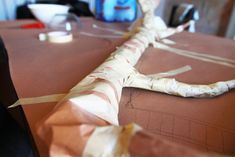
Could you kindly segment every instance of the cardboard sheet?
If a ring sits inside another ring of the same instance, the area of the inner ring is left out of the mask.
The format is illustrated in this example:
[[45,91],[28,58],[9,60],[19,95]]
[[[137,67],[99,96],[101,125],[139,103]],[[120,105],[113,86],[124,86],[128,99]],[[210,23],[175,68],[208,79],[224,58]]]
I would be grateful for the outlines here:
[[[121,112],[119,116],[121,124],[129,123],[134,121],[151,132],[167,139],[207,151],[213,151],[228,154],[234,154],[235,148],[235,95],[234,91],[212,99],[204,99],[182,98],[135,89],[124,89],[120,105]],[[112,51],[124,41],[119,39],[99,39],[78,35],[72,43],[61,45],[39,42],[37,39],[38,30],[4,30],[0,30],[8,50],[12,77],[14,83],[19,97],[29,97],[66,92],[80,80],[102,63]],[[194,69],[188,72],[175,77],[179,80],[189,83],[206,84],[223,80],[233,79],[235,75],[234,69],[210,63],[207,63],[179,56],[151,48],[149,48],[136,66],[143,74],[151,74],[171,70],[182,66],[189,65]],[[181,33],[170,38],[177,43],[175,47],[226,57],[235,59],[234,51],[235,47],[234,41],[199,34]],[[47,150],[40,142],[35,134],[35,124],[45,115],[51,110],[54,104],[40,104],[23,107],[42,157],[47,154]],[[102,30],[94,30],[90,27],[84,28],[84,30],[102,34]],[[103,26],[123,29],[123,26],[110,24],[105,24]],[[92,23],[96,22],[91,19],[85,19],[84,22],[88,26]],[[80,71],[74,74],[69,71]]]
[[[235,154],[235,119],[234,115],[235,111],[235,95],[234,91],[225,94],[215,98],[200,99],[190,98],[183,98],[141,90],[133,89],[124,89],[120,110],[120,124],[126,124],[132,122],[136,122],[151,132],[167,139],[196,148],[206,151],[213,151],[228,154]],[[211,63],[208,63],[187,58],[151,48],[149,48],[148,52],[143,55],[140,62],[137,65],[138,69],[145,74],[165,71],[174,67],[186,65],[192,66],[192,70],[188,72],[176,76],[176,79],[187,83],[204,84],[224,80],[232,79],[235,75],[235,71],[234,69]],[[177,42],[176,47],[183,49],[191,50],[199,52],[207,52],[207,53],[234,59],[234,41],[200,34],[192,34],[184,32],[171,37],[171,39]]]

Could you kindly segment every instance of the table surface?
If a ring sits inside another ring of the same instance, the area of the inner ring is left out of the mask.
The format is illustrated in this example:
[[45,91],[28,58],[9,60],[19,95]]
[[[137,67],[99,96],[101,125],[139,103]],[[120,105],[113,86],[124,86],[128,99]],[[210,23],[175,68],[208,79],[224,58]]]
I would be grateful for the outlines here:
[[[8,52],[11,76],[19,98],[40,96],[45,95],[63,93],[67,92],[83,78],[103,62],[109,55],[113,51],[127,39],[123,38],[108,38],[90,37],[74,32],[74,41],[64,44],[55,44],[47,42],[41,42],[37,39],[38,33],[50,31],[46,29],[40,30],[24,30],[10,27],[15,27],[33,21],[14,21],[12,22],[0,22],[0,32]],[[213,151],[225,154],[235,154],[235,90],[215,98],[200,99],[190,98],[182,98],[165,94],[130,88],[125,88],[122,95],[119,118],[121,124],[136,122],[144,128],[160,137],[206,151]],[[235,69],[212,63],[205,62],[188,58],[149,47],[141,58],[136,67],[142,73],[149,74],[162,72],[178,68],[187,65],[192,67],[191,71],[175,76],[176,79],[183,82],[197,84],[207,84],[235,78]],[[209,54],[235,59],[235,42],[231,40],[200,34],[195,34],[183,32],[169,38],[177,43],[174,47]],[[41,156],[47,156],[47,149],[40,139],[36,136],[36,127],[38,122],[47,114],[52,110],[56,103],[42,103],[23,106],[24,111]],[[105,28],[112,28],[124,31],[128,24],[118,24],[104,23],[87,18],[81,19],[83,26],[79,27],[79,31],[88,32],[101,35],[106,35],[110,34],[109,32],[92,28],[92,24],[96,24]]]

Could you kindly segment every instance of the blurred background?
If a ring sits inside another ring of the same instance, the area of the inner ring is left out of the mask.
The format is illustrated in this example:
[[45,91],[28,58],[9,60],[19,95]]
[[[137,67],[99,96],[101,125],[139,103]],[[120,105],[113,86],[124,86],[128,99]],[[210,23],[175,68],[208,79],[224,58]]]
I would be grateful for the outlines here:
[[233,0],[161,0],[161,1],[160,5],[156,11],[158,15],[159,15],[167,22],[169,21],[173,6],[178,4],[187,3],[193,4],[197,9],[199,13],[200,18],[196,23],[196,31],[199,32],[216,35],[224,37],[232,38],[235,34],[235,1]]
[[[163,18],[164,21],[170,26],[175,26],[180,23],[179,20],[183,22],[186,20],[192,19],[196,20],[195,30],[198,32],[220,36],[222,37],[233,38],[235,34],[235,0],[161,0],[160,4],[156,11],[157,15]],[[33,18],[28,9],[26,4],[33,3],[41,3],[62,4],[66,4],[71,6],[70,11],[75,13],[78,16],[93,16],[95,13],[95,0],[0,0],[0,20],[13,20],[18,19]],[[185,7],[185,4],[189,6]]]

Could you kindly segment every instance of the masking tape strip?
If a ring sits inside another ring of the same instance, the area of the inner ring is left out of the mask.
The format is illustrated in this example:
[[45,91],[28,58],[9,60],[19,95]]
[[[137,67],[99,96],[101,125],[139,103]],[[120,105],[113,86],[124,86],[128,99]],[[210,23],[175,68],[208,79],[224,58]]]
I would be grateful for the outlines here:
[[129,32],[125,32],[114,29],[110,28],[104,28],[99,26],[95,24],[91,25],[93,26],[93,28],[105,31],[115,33],[113,34],[123,35]]
[[217,56],[210,55],[204,54],[200,54],[195,52],[179,49],[167,46],[167,45],[160,43],[156,42],[155,44],[154,42],[154,47],[157,48],[168,51],[169,52],[177,54],[183,56],[195,59],[202,61],[209,62],[217,64],[222,65],[233,68],[235,68],[235,63],[234,65],[235,60],[225,58]]
[[[18,100],[13,104],[8,107],[9,108],[18,107],[16,106],[23,105],[36,104],[41,103],[58,102],[63,99],[66,100],[67,100],[76,96],[76,95],[80,95],[79,92],[75,91],[72,91],[67,94],[55,94],[43,96],[37,97],[25,98],[21,98]],[[186,72],[192,69],[191,66],[188,65],[186,66],[172,70],[166,72],[149,75],[148,76],[156,78],[159,78],[173,76]]]
[[171,45],[175,45],[177,43],[175,41],[167,39],[162,39],[161,42],[165,43],[163,44]]
[[92,37],[103,38],[125,38],[125,36],[115,35],[100,35],[86,32],[79,32],[79,34]]
[[27,98],[22,98],[18,100],[12,105],[7,108],[11,108],[21,105],[26,105],[33,104],[42,103],[53,102],[57,102],[63,99],[66,95],[67,94],[52,94],[54,95],[49,95],[37,97]]
[[225,58],[218,56],[208,54],[195,52],[191,51],[183,50],[181,51],[185,51],[183,52],[194,56],[202,57],[214,60],[225,62],[231,63],[235,64],[235,60],[231,59]]
[[83,153],[83,157],[94,156],[102,156],[119,157],[123,156],[127,157],[130,156],[128,150],[131,139],[138,131],[143,130],[138,125],[134,124],[130,124],[123,127],[113,126],[101,127],[97,127],[90,137],[87,143]]
[[188,71],[192,70],[191,66],[187,65],[182,67],[181,67],[177,69],[172,70],[165,72],[154,74],[148,75],[149,77],[160,78],[174,76],[184,73]]

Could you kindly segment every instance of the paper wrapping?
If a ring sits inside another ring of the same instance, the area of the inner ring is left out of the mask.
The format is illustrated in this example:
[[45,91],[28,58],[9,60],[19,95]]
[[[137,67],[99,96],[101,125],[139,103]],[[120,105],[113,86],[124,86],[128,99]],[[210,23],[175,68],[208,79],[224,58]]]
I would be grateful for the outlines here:
[[83,156],[130,156],[128,148],[129,148],[130,141],[133,135],[137,132],[141,130],[142,129],[138,126],[134,124],[129,124],[131,125],[123,126],[117,126],[97,127],[96,129],[89,139],[88,144],[87,142],[88,147],[86,147],[84,151]]
[[[177,95],[195,97],[219,95],[234,87],[234,80],[226,82],[200,86],[196,85],[189,85],[175,81],[174,79],[161,78],[154,75],[147,76],[139,73],[134,67],[145,50],[150,44],[154,44],[156,39],[164,38],[180,31],[179,29],[168,29],[159,18],[154,17],[154,9],[157,4],[152,0],[139,0],[144,15],[142,27],[138,29],[139,31],[128,40],[105,60],[105,62],[98,67],[90,74],[70,90],[68,94],[61,100],[50,114],[41,121],[38,128],[38,135],[46,142],[49,147],[49,156],[54,156],[58,157],[63,156],[128,156],[132,155],[141,156],[171,156],[175,155],[184,156],[210,156],[183,147],[168,143],[161,139],[151,136],[144,132],[140,131],[139,127],[134,125],[126,126],[118,126],[118,105],[120,100],[123,87],[134,87],[157,91]],[[149,147],[139,147],[143,142]]]
[[125,87],[132,87],[150,90],[165,93],[172,95],[180,96],[185,97],[195,97],[199,98],[208,97],[214,97],[222,94],[234,88],[235,88],[235,80],[217,82],[209,85],[195,85],[183,83],[179,82],[174,79],[170,78],[159,78],[153,75],[154,76],[147,76],[136,72],[136,73],[130,76],[127,80]]

